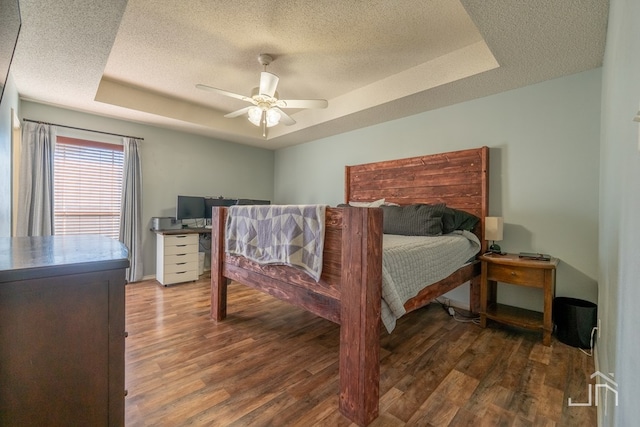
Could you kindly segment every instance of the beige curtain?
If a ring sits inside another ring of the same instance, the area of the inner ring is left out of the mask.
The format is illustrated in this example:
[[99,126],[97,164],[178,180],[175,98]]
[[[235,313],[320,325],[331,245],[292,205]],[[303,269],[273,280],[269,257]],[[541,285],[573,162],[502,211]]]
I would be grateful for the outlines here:
[[124,155],[122,199],[122,206],[120,226],[120,241],[129,249],[129,256],[130,266],[127,272],[127,281],[134,282],[141,280],[143,276],[142,251],[142,197],[141,193],[142,185],[142,176],[140,163],[139,150],[140,141],[133,138],[123,138]]
[[26,122],[23,127],[20,165],[16,236],[48,236],[54,234],[54,227],[53,182],[54,177],[53,164],[56,136],[55,127],[45,124]]

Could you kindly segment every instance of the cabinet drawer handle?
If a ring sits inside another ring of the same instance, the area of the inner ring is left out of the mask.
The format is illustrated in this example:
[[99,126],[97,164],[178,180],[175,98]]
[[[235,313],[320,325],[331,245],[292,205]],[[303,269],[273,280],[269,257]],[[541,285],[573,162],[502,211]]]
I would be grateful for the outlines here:
[[124,333],[124,337],[127,338],[128,337],[128,333],[126,330]]
[[183,247],[188,246],[184,244],[180,244],[182,245],[176,245],[176,247]]
[[511,276],[516,276],[516,272],[515,271],[511,271]]

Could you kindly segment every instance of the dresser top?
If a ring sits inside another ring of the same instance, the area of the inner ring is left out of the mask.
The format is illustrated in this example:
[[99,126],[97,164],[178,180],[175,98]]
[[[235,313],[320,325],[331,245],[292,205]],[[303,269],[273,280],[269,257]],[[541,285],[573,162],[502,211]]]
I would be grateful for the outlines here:
[[125,268],[129,267],[128,250],[121,242],[107,237],[94,235],[76,235],[71,236],[13,237],[0,237],[0,283],[46,277]]

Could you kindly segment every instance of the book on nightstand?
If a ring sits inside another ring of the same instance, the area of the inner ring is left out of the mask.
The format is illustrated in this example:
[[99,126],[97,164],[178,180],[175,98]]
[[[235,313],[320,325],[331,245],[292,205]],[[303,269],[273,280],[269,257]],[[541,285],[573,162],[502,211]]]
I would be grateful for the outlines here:
[[549,261],[551,258],[551,256],[547,254],[538,253],[520,252],[519,254],[519,258],[531,260],[545,261]]

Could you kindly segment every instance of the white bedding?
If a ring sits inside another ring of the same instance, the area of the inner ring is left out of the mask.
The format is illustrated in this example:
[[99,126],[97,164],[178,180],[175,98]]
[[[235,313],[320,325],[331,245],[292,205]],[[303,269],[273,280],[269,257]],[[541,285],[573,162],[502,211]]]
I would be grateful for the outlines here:
[[391,235],[385,234],[383,238],[382,277],[382,306],[381,314],[383,322],[389,333],[394,329],[398,318],[405,314],[404,303],[411,298],[417,295],[421,289],[440,280],[444,279],[466,263],[478,253],[481,246],[479,240],[474,234],[467,231],[457,231],[443,236],[413,236]]

